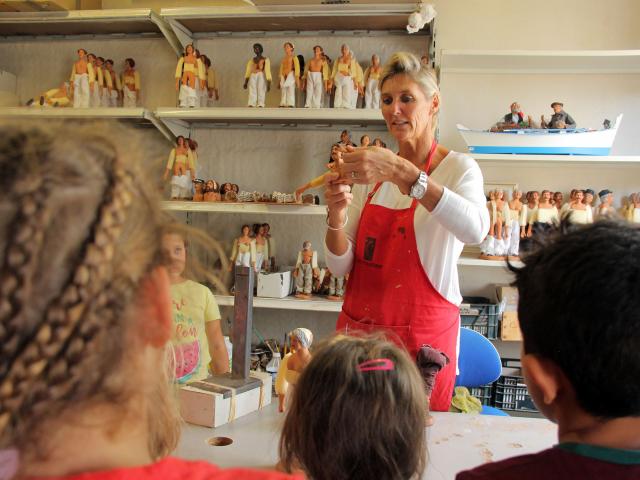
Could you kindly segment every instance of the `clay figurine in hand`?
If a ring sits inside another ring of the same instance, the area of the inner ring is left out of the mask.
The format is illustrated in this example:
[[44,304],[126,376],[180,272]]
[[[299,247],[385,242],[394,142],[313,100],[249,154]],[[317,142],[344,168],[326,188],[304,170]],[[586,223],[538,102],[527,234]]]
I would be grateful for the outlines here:
[[125,61],[125,69],[122,75],[123,99],[123,108],[134,108],[137,106],[140,96],[140,77],[138,72],[135,68],[135,62],[133,58],[127,58]]
[[584,198],[584,192],[581,190],[577,190],[568,204],[566,209],[563,214],[563,218],[566,215],[570,215],[571,222],[577,224],[586,224],[593,223],[593,217],[592,210],[583,202]]
[[207,202],[216,202],[221,200],[221,197],[218,184],[215,180],[210,179],[206,183],[204,190],[204,196],[203,200]]
[[257,43],[253,45],[255,56],[247,62],[245,73],[245,79],[243,87],[245,89],[249,88],[248,107],[265,107],[265,100],[266,94],[270,89],[272,79],[270,62],[269,58],[263,56],[264,49],[261,44]]
[[263,265],[263,263],[269,259],[269,246],[268,241],[265,236],[265,227],[261,224],[255,224],[253,230],[256,256],[255,265],[255,272],[261,272]]
[[633,223],[640,224],[640,192],[630,194],[629,201],[625,213],[625,217],[628,221]]
[[352,56],[349,46],[344,43],[341,47],[341,55],[334,63],[331,76],[332,83],[335,87],[334,108],[352,108],[353,89],[357,88],[356,77],[358,73],[355,60]]
[[541,116],[541,128],[546,129],[566,129],[564,128],[572,129],[576,128],[576,123],[574,119],[567,113],[563,109],[563,103],[559,102],[554,102],[550,105],[554,112],[549,122],[547,123],[544,118],[544,115]]
[[195,172],[192,157],[186,141],[183,136],[178,136],[176,140],[176,145],[171,151],[163,178],[165,182],[171,173],[171,200],[192,198],[192,182],[195,178]]
[[70,81],[73,91],[73,108],[88,108],[90,105],[90,88],[94,78],[94,73],[92,64],[88,62],[86,49],[81,48],[77,50],[78,60],[73,64],[71,72]]
[[527,215],[527,206],[521,202],[522,192],[516,189],[512,193],[512,198],[508,203],[508,215],[509,215],[506,227],[508,229],[510,240],[507,255],[511,257],[519,257],[519,249],[520,239],[525,237],[525,227]]
[[26,106],[31,107],[67,107],[71,105],[69,82],[63,82],[59,88],[54,88],[43,92],[40,96],[32,98],[26,102]]
[[313,335],[311,331],[305,328],[296,328],[290,334],[291,352],[285,355],[281,362],[276,378],[276,383],[275,387],[278,398],[278,411],[282,413],[287,410],[293,397],[293,391],[298,381],[300,375],[311,359],[311,355],[309,350],[313,341]]
[[598,216],[603,217],[615,215],[615,210],[613,206],[614,201],[613,192],[607,189],[602,189],[598,194],[601,203],[598,206]]
[[232,271],[233,266],[255,267],[256,257],[256,252],[254,240],[250,236],[250,226],[245,224],[241,228],[241,235],[234,240],[230,260],[229,271]]
[[204,180],[200,179],[195,179],[193,182],[194,186],[194,190],[193,201],[196,202],[203,202],[204,200]]
[[371,64],[364,73],[365,95],[365,108],[370,109],[380,109],[380,91],[378,85],[382,68],[380,64],[380,59],[378,55],[374,54],[371,59]]
[[294,52],[294,45],[290,42],[285,42],[283,47],[285,55],[280,64],[279,75],[279,83],[278,87],[281,91],[280,107],[295,107],[295,94],[296,88],[300,89],[300,64],[298,59]]
[[296,267],[293,274],[296,281],[296,297],[304,299],[309,299],[311,295],[313,278],[318,277],[320,272],[319,272],[317,260],[317,252],[312,249],[311,241],[307,241],[303,242],[303,248],[298,254],[296,263]]
[[198,100],[196,92],[196,83],[199,78],[200,74],[198,70],[198,60],[195,53],[195,50],[192,44],[185,45],[185,51],[178,61],[175,74],[175,88],[179,95],[179,107],[196,107]]
[[323,99],[323,91],[329,91],[329,67],[324,55],[323,48],[317,45],[313,47],[314,57],[308,61],[303,77],[303,89],[306,89],[306,97],[305,108],[321,108]]

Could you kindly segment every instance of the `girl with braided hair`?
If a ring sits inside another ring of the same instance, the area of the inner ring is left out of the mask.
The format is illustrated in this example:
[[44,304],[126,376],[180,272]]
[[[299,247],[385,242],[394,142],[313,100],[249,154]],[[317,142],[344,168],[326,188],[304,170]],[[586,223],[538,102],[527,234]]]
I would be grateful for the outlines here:
[[276,479],[291,478],[279,474],[235,470],[223,471],[212,465],[164,457],[175,448],[179,434],[178,416],[173,405],[166,350],[172,323],[168,274],[161,264],[161,236],[164,218],[153,182],[135,182],[148,176],[140,161],[158,157],[143,145],[135,133],[101,123],[48,124],[33,122],[0,125],[0,211],[0,429],[0,479],[44,478],[96,480],[193,478],[201,480],[239,478]]

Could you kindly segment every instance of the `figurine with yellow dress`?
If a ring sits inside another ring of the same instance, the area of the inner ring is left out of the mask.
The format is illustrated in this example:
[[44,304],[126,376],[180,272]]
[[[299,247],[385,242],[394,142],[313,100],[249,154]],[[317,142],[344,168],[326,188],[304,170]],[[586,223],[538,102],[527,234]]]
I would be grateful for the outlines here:
[[311,331],[305,328],[296,328],[289,334],[291,345],[291,352],[285,355],[280,364],[276,378],[276,383],[275,387],[278,398],[278,411],[282,413],[289,408],[295,387],[303,370],[307,366],[311,359],[311,354],[309,350],[313,341],[313,335]]

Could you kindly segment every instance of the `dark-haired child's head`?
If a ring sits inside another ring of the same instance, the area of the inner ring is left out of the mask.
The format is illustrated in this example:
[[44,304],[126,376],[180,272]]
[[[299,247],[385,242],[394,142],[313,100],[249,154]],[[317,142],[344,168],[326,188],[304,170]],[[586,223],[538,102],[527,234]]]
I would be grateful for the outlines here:
[[580,229],[562,225],[563,233],[554,234],[539,248],[524,258],[524,268],[514,269],[519,296],[518,314],[523,337],[523,369],[529,390],[537,405],[546,416],[554,420],[567,414],[566,410],[577,407],[590,416],[603,419],[640,416],[640,229],[629,224],[606,220]]
[[410,479],[424,470],[426,453],[424,428],[426,411],[426,396],[422,380],[414,363],[405,352],[390,342],[379,338],[337,336],[325,342],[315,351],[311,361],[302,374],[296,387],[291,407],[287,415],[280,442],[280,454],[282,463],[287,470],[301,468],[313,480]]

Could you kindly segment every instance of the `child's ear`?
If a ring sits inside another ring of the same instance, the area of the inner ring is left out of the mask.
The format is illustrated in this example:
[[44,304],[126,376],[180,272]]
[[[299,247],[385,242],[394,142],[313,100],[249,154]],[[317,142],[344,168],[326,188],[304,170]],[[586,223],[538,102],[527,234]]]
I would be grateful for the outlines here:
[[527,386],[534,400],[540,409],[544,411],[550,407],[557,401],[563,385],[564,376],[559,367],[549,360],[534,354],[524,354],[521,358],[523,372]]
[[140,292],[136,307],[138,338],[145,343],[158,348],[162,347],[169,341],[173,322],[171,304],[170,284],[168,274],[164,267],[160,266],[150,272],[141,283]]

